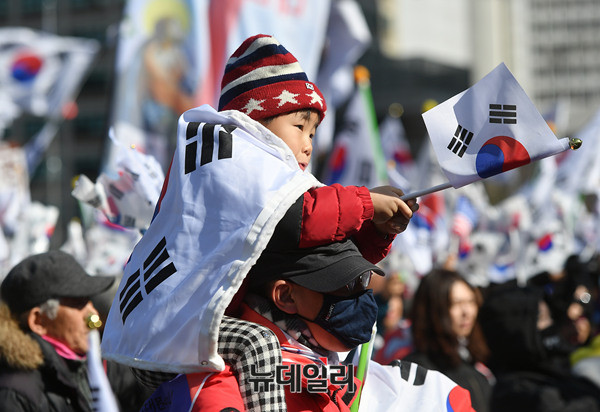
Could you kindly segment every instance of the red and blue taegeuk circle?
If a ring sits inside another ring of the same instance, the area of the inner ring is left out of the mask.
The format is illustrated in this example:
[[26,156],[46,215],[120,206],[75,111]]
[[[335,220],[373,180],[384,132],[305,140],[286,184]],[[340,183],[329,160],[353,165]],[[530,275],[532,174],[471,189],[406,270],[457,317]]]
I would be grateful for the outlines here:
[[476,171],[481,178],[486,178],[527,164],[531,162],[529,154],[522,143],[511,137],[507,136],[495,136],[485,142],[477,154],[476,159]]
[[21,82],[25,82],[30,81],[36,77],[40,70],[43,64],[43,59],[38,55],[32,52],[27,51],[16,54],[11,65],[11,74],[14,79]]

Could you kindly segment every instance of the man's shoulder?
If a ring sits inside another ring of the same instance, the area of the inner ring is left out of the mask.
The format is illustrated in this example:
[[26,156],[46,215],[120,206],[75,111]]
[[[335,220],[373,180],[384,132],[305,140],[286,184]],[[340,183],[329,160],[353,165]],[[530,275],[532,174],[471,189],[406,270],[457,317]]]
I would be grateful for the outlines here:
[[2,368],[0,375],[0,404],[9,411],[12,404],[16,408],[18,404],[20,408],[15,410],[27,410],[28,406],[35,410],[44,410],[42,409],[37,409],[46,403],[44,384],[42,376],[39,370],[23,370]]

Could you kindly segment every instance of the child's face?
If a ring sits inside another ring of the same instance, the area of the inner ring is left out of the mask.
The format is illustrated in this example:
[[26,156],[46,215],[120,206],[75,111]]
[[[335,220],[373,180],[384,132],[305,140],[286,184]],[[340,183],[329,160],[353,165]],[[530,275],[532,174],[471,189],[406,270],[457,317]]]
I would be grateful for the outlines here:
[[305,111],[299,111],[277,116],[267,123],[260,122],[266,127],[285,142],[291,149],[301,169],[305,170],[310,162],[312,151],[312,140],[319,123],[319,116],[314,112],[310,112],[309,117]]

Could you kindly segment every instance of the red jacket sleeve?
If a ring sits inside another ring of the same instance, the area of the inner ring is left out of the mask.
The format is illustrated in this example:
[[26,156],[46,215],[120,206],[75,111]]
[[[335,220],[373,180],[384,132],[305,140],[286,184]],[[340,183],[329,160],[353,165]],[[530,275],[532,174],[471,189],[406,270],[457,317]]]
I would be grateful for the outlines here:
[[371,220],[374,214],[373,205],[369,190],[363,186],[342,186],[338,184],[309,189],[304,195],[303,199],[299,247],[310,247],[330,243],[352,237],[364,257],[373,263],[377,263],[386,256],[389,251],[394,236],[386,237],[378,233]]

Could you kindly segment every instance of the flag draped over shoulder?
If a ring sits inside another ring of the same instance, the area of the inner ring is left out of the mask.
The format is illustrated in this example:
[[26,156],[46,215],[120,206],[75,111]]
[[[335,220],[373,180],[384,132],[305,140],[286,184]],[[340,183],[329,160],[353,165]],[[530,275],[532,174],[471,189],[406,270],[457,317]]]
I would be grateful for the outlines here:
[[225,365],[217,353],[218,329],[224,312],[247,273],[267,244],[277,223],[298,197],[309,188],[322,185],[311,174],[301,171],[293,154],[284,142],[258,123],[237,111],[217,112],[207,105],[186,112],[179,118],[177,148],[150,226],[133,251],[109,314],[101,348],[105,357],[138,368],[180,373],[222,370]]
[[472,87],[424,113],[423,117],[439,162],[451,185],[457,188],[481,179],[487,178],[561,152],[569,148],[569,139],[557,139],[541,115],[506,66],[502,63]]

